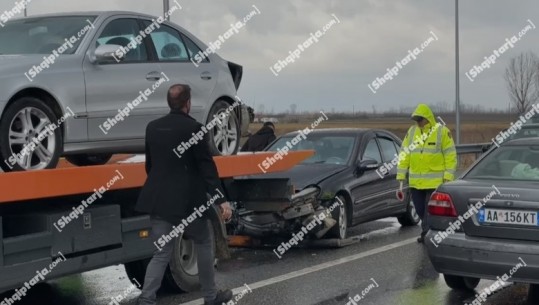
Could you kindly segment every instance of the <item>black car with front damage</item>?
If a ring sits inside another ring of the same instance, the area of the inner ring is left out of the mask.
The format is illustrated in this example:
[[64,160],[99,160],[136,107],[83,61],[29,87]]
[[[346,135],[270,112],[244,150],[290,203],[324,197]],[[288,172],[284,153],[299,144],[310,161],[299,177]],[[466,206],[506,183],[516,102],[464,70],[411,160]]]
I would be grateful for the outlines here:
[[404,226],[415,226],[420,220],[411,201],[409,191],[403,202],[395,197],[399,184],[396,180],[396,160],[401,140],[389,131],[374,129],[320,129],[311,131],[306,137],[300,137],[300,132],[293,132],[282,136],[269,145],[266,151],[275,151],[275,157],[267,159],[264,167],[275,165],[282,158],[286,158],[285,151],[314,150],[315,155],[285,172],[237,178],[232,182],[238,192],[232,197],[236,203],[235,216],[229,227],[232,234],[262,237],[287,236],[313,221],[323,213],[328,216],[316,229],[309,231],[310,235],[317,238],[326,237],[343,239],[347,237],[347,227],[382,218],[394,216]]

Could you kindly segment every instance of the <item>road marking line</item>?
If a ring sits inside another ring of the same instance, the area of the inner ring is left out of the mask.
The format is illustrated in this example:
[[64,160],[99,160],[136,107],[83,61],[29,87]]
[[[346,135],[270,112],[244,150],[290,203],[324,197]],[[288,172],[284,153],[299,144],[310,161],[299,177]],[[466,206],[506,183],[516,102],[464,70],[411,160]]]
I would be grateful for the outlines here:
[[[417,238],[408,239],[392,244],[369,250],[365,252],[345,257],[332,261],[309,267],[271,278],[253,283],[248,285],[253,290],[274,284],[305,275],[343,264],[377,254],[398,248],[410,244],[415,243]],[[181,304],[188,305],[202,305],[204,302],[202,298]],[[234,296],[245,290],[244,286],[232,289]]]

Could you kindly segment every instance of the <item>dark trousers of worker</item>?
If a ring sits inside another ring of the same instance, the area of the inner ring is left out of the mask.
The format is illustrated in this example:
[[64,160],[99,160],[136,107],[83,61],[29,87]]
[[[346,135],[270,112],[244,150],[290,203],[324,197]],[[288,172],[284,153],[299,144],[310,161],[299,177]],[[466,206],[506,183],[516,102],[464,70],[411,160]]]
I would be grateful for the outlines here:
[[[186,227],[184,234],[187,238],[193,240],[197,256],[198,270],[202,293],[205,301],[211,301],[215,299],[217,292],[215,281],[213,241],[208,220],[201,219],[197,219]],[[139,298],[138,305],[156,305],[156,294],[161,285],[162,279],[173,254],[175,240],[174,239],[165,244],[161,250],[156,249],[150,262],[147,267],[142,292]],[[168,235],[173,229],[173,225],[162,219],[152,217],[151,221],[152,227],[152,239],[159,245],[156,241],[164,235]]]
[[429,229],[428,224],[428,212],[427,207],[431,196],[435,189],[420,189],[410,188],[412,200],[414,204],[417,213],[421,219],[421,225],[422,231],[421,235],[423,236],[427,233]]

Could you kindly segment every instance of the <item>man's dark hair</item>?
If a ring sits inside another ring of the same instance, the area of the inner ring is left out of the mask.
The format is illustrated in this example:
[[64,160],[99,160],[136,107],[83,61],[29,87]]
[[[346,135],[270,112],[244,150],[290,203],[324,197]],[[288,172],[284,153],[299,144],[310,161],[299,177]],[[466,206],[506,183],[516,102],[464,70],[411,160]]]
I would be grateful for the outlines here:
[[184,108],[187,104],[191,97],[191,89],[189,85],[183,84],[175,84],[170,87],[167,94],[167,100],[168,104],[171,109],[180,109]]
[[266,122],[262,125],[265,127],[266,126],[270,126],[274,128],[275,130],[275,125],[271,122]]

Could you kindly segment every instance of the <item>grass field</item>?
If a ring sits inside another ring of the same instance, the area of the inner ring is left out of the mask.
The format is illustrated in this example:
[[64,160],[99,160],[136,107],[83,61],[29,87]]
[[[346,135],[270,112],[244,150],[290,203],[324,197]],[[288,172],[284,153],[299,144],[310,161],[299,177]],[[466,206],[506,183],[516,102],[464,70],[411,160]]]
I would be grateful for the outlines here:
[[[324,121],[316,128],[376,128],[389,130],[402,139],[406,132],[413,122],[409,120],[400,120],[398,121],[392,120],[370,119],[368,120],[346,121]],[[508,123],[494,122],[490,123],[488,122],[470,123],[466,122],[461,124],[461,143],[471,143],[490,142],[492,138],[502,130],[510,126]],[[307,127],[310,127],[311,121],[306,121],[297,123],[276,123],[276,135],[278,136]],[[252,133],[261,128],[262,124],[254,123],[249,126]],[[450,123],[447,125],[452,131],[455,137],[455,125]]]

